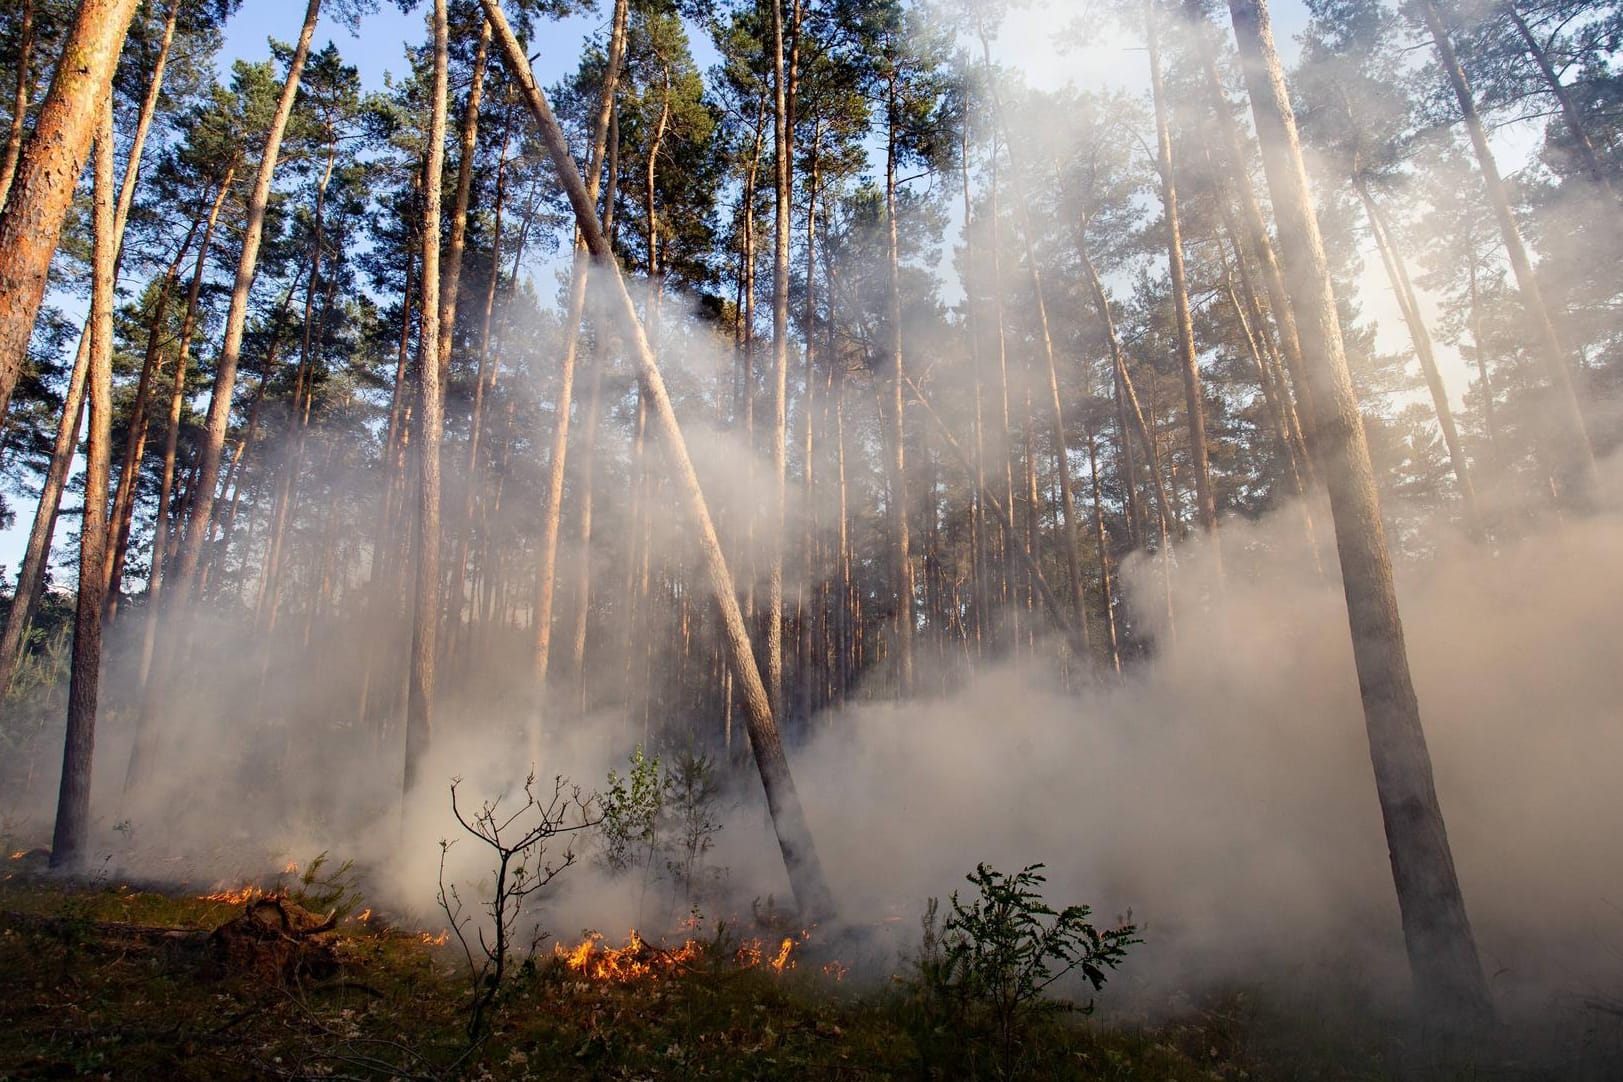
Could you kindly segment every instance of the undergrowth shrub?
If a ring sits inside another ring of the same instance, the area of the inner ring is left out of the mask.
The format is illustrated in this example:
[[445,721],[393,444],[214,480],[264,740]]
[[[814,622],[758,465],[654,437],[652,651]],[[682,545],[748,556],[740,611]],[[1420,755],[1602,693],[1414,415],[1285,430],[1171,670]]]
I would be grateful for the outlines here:
[[904,1014],[927,1073],[950,1062],[955,1073],[975,1077],[987,1071],[1002,1078],[1020,1073],[1029,1062],[1030,1043],[1041,1026],[1063,1012],[1091,1013],[1093,999],[1083,1002],[1058,994],[1069,977],[1097,992],[1138,940],[1136,926],[1127,921],[1103,930],[1090,923],[1091,909],[1081,904],[1056,910],[1042,898],[1043,864],[1034,864],[1008,876],[981,862],[967,880],[977,891],[967,902],[954,891],[944,920],[937,899],[929,898],[922,920],[922,938]]

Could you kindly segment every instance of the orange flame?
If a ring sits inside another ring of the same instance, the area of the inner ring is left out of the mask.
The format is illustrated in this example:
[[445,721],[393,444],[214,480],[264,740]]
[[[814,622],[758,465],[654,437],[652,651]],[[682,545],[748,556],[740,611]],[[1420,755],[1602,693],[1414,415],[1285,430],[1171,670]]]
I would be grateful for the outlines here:
[[423,932],[419,933],[419,937],[424,944],[435,947],[442,947],[448,942],[449,934],[448,929],[442,931],[437,937],[427,932]]
[[212,893],[200,896],[200,900],[231,905],[242,905],[264,896],[266,892],[262,888],[249,884],[233,889],[222,889]]
[[555,945],[554,956],[570,970],[588,979],[622,983],[659,977],[689,964],[698,958],[702,949],[697,941],[689,938],[676,948],[664,948],[649,944],[634,928],[621,948],[604,946],[601,934],[592,931],[577,945],[567,948],[561,944]]
[[[650,943],[632,929],[622,947],[607,946],[601,933],[589,932],[575,945],[555,944],[554,955],[558,963],[587,980],[624,983],[667,976],[689,966],[705,954],[707,948],[698,940],[687,938],[678,947],[668,948]],[[733,952],[732,961],[739,969],[766,968],[779,975],[797,967],[796,949],[809,940],[809,932],[803,932],[800,938],[784,937],[770,955],[761,939],[742,941]],[[833,961],[822,967],[822,972],[837,981],[843,979],[849,968],[842,963]]]

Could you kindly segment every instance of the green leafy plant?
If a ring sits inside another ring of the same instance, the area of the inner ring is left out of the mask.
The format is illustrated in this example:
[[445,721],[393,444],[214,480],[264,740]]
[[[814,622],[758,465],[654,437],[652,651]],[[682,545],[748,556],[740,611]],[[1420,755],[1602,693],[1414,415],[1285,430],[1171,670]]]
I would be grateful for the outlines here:
[[1091,909],[1078,904],[1056,910],[1042,898],[1043,864],[1034,864],[1008,876],[982,862],[967,878],[977,894],[966,902],[954,891],[944,922],[936,899],[929,899],[923,921],[923,939],[917,963],[916,1035],[926,1059],[944,1041],[950,1045],[989,1036],[1002,1075],[1014,1072],[1023,1038],[1035,1022],[1065,1011],[1091,1012],[1093,1000],[1081,1003],[1051,993],[1066,978],[1076,973],[1096,993],[1125,958],[1128,947],[1140,941],[1131,922],[1102,930],[1090,922]]
[[605,788],[596,798],[601,817],[599,861],[617,875],[634,871],[640,875],[639,919],[660,916],[642,911],[651,885],[663,878],[669,881],[668,906],[663,918],[701,906],[725,871],[706,867],[706,859],[722,826],[718,808],[723,789],[712,758],[689,750],[676,754],[669,766],[639,746],[630,757],[628,773],[610,770]]
[[610,769],[606,790],[599,795],[598,802],[601,813],[602,860],[612,871],[623,872],[640,863],[649,862],[658,845],[661,815],[670,785],[662,774],[659,757],[646,755],[640,745],[631,755],[628,775],[622,778],[615,770]]

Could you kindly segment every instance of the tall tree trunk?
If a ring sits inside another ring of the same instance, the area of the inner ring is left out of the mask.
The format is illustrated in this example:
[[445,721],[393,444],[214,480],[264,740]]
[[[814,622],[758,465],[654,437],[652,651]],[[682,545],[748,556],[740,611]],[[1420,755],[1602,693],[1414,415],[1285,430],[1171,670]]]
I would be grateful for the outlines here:
[[416,787],[431,741],[436,669],[437,636],[440,611],[440,457],[443,429],[443,406],[440,272],[441,216],[448,94],[448,31],[447,0],[433,0],[433,74],[430,121],[428,126],[422,237],[421,325],[419,334],[417,443],[419,468],[416,531],[416,585],[406,714],[403,792],[410,795]]
[[1536,341],[1536,351],[1554,390],[1561,419],[1554,434],[1561,449],[1564,496],[1573,503],[1586,504],[1593,495],[1597,479],[1594,454],[1572,376],[1571,354],[1557,329],[1538,277],[1526,250],[1466,75],[1459,63],[1435,0],[1417,0],[1417,6],[1433,39],[1440,64],[1452,90],[1470,136],[1488,196]]
[[1154,0],[1146,0],[1145,11],[1151,82],[1158,142],[1158,156],[1166,226],[1166,240],[1176,322],[1179,356],[1183,379],[1192,471],[1194,475],[1198,515],[1202,528],[1209,532],[1217,528],[1215,499],[1211,484],[1205,420],[1205,407],[1193,330],[1182,245],[1181,228],[1175,180],[1168,105],[1163,84],[1157,14]]
[[110,90],[112,75],[139,0],[81,0],[76,18],[64,46],[55,75],[18,164],[0,218],[0,417],[4,416],[25,359],[63,221]]
[[[440,331],[440,354],[449,368],[459,296],[481,105],[491,37],[489,24],[484,22],[476,49],[468,94],[459,128],[458,178],[442,287]],[[466,498],[462,515],[453,515],[451,533],[458,538],[457,558],[452,562],[446,600],[447,638],[445,645],[448,656],[458,641],[464,601],[468,546],[467,537],[471,527],[479,435],[482,416],[485,355],[482,351],[475,381],[473,412],[470,421],[467,467],[463,480]],[[499,237],[504,160],[498,166],[495,237]],[[502,147],[505,158],[505,139]]]
[[206,430],[200,457],[199,480],[173,580],[172,605],[183,608],[191,594],[203,551],[210,535],[221,459],[231,416],[237,369],[247,322],[249,296],[256,271],[265,218],[282,139],[291,112],[318,19],[321,0],[308,0],[305,18],[264,147],[253,192],[249,200],[241,250],[205,426]]
[[80,561],[63,764],[50,863],[52,868],[72,869],[82,861],[89,827],[92,765],[98,706],[101,659],[101,626],[105,587],[105,557],[111,441],[111,379],[115,261],[112,116],[110,103],[102,109],[95,141],[94,188],[94,239],[88,383],[90,417]]
[[833,904],[792,778],[784,750],[717,534],[660,370],[599,220],[586,185],[581,179],[557,121],[530,70],[526,56],[496,0],[481,0],[513,78],[519,82],[554,166],[561,177],[585,243],[608,284],[669,457],[671,476],[697,531],[710,584],[721,612],[735,679],[741,685],[754,754],[792,888],[804,915],[823,919],[833,914]]
[[900,120],[896,75],[891,75],[887,93],[887,141],[885,191],[887,228],[888,351],[893,372],[885,406],[890,415],[891,445],[887,452],[890,477],[889,499],[893,533],[893,588],[896,600],[897,693],[903,699],[911,694],[913,678],[914,588],[909,531],[909,501],[906,471],[904,387],[906,380],[903,340],[897,193],[897,138]]
[[1185,15],[1198,28],[1193,37],[1206,91],[1213,105],[1226,160],[1229,194],[1233,196],[1243,216],[1242,258],[1261,267],[1265,292],[1296,398],[1296,410],[1308,453],[1304,465],[1307,483],[1312,486],[1316,477],[1311,390],[1303,368],[1299,335],[1285,280],[1249,175],[1244,138],[1230,108],[1216,62],[1213,44],[1208,36],[1206,15],[1198,0],[1185,0]]
[[[585,313],[591,268],[587,252],[578,237],[566,313],[566,337],[560,372],[553,438],[536,581],[537,593],[534,648],[534,672],[537,701],[529,719],[529,748],[532,764],[540,760],[542,731],[542,704],[549,667],[557,573],[557,553],[566,470],[574,380],[579,350],[581,322]],[[611,39],[611,51],[592,131],[586,190],[595,211],[609,129],[625,49],[628,0],[617,0]],[[649,153],[647,194],[649,219],[650,314],[657,308],[657,233],[653,201],[654,173],[658,150],[658,138]],[[667,97],[662,107],[661,133],[670,108],[667,73]]]
[[1230,0],[1229,4],[1263,155],[1315,404],[1356,663],[1378,793],[1416,990],[1423,1008],[1448,1021],[1486,1021],[1492,1010],[1450,851],[1410,672],[1369,450],[1347,366],[1334,291],[1313,206],[1290,101],[1274,44],[1268,13],[1260,0]]
[[789,286],[793,169],[793,124],[788,82],[793,76],[786,68],[785,51],[788,29],[785,24],[784,0],[772,0],[774,119],[774,191],[773,364],[772,499],[769,524],[770,559],[765,652],[766,687],[775,717],[783,718],[783,578],[787,489],[787,380],[789,360]]
[[1385,218],[1363,179],[1355,178],[1354,185],[1365,211],[1385,269],[1410,336],[1427,385],[1460,493],[1467,527],[1473,535],[1479,535],[1482,526],[1470,470],[1456,426],[1446,390],[1433,349],[1432,340],[1419,307],[1402,254],[1395,245]]

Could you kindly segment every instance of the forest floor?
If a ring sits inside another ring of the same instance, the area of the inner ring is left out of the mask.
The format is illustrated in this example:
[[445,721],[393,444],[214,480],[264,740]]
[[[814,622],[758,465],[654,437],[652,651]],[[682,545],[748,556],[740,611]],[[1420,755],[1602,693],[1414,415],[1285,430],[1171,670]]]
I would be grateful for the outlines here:
[[628,981],[587,979],[545,949],[509,978],[480,1041],[467,1038],[469,982],[454,945],[353,914],[322,934],[324,964],[284,981],[222,959],[212,931],[245,913],[241,894],[198,895],[108,882],[66,883],[46,876],[38,853],[13,856],[0,871],[0,1078],[198,1079],[716,1079],[1037,1078],[1194,1080],[1443,1078],[1450,1079],[1623,1078],[1623,1019],[1598,1011],[1558,1041],[1495,1040],[1446,1053],[1422,1050],[1403,1027],[1367,1008],[1356,1017],[1335,1016],[1247,991],[1230,991],[1153,1023],[1126,1017],[1047,1016],[1010,1042],[943,1028],[904,977],[862,983],[810,958],[779,973],[768,962],[740,966],[735,945],[711,946],[680,964]]

